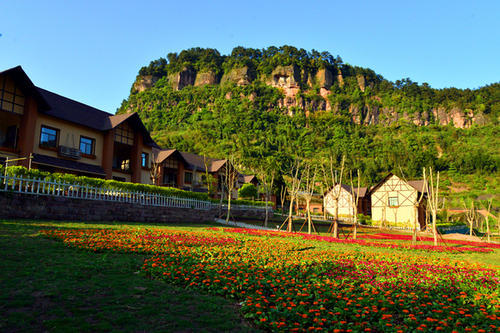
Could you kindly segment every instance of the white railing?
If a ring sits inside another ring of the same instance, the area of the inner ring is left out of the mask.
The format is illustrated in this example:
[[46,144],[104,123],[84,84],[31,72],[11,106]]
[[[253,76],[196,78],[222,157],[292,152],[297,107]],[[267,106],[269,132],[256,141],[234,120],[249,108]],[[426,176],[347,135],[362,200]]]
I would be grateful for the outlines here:
[[[266,207],[265,206],[247,205],[243,205],[231,204],[231,208],[233,209],[252,210],[266,210]],[[222,208],[227,210],[227,205],[225,202],[223,205],[222,203]],[[269,211],[273,211],[273,208],[270,204],[267,208]]]
[[208,201],[170,196],[150,193],[129,191],[82,185],[76,185],[64,182],[52,181],[48,181],[43,179],[6,176],[1,175],[0,178],[0,191],[6,191],[36,195],[41,195],[81,199],[130,203],[151,206],[182,208],[187,208],[205,210],[212,208],[215,205]]

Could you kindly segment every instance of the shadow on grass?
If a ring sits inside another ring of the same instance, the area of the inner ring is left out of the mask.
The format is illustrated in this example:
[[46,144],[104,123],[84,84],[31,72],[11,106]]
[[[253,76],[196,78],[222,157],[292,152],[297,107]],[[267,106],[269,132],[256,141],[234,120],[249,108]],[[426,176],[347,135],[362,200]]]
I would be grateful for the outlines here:
[[[1,220],[0,225],[0,252],[2,256],[0,263],[0,332],[29,331],[127,331],[151,331],[188,332],[193,331],[226,332],[256,331],[242,320],[235,304],[222,298],[198,294],[154,280],[149,280],[140,270],[146,255],[107,253],[96,253],[68,248],[61,243],[37,235],[39,230],[48,226],[69,227],[96,227],[93,223],[42,221],[11,221]],[[104,223],[100,222],[100,226],[118,227],[123,224],[114,222]],[[126,227],[147,226],[159,226],[130,223]]]

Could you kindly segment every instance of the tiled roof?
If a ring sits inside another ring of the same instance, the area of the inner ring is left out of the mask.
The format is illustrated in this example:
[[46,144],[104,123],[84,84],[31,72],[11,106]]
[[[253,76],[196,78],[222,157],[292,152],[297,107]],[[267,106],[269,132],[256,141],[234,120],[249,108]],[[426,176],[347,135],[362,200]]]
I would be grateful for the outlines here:
[[174,154],[179,154],[179,157],[187,164],[187,168],[191,170],[195,169],[198,171],[205,172],[205,161],[208,167],[208,172],[215,172],[219,171],[221,167],[223,167],[227,160],[223,159],[215,159],[206,157],[206,161],[202,155],[198,155],[193,153],[185,152],[181,152],[175,149],[166,149],[164,150],[159,150],[155,151],[156,157],[156,162],[159,163],[163,162],[166,159]]
[[50,106],[50,109],[43,113],[51,116],[88,127],[96,130],[103,131],[110,129],[109,122],[109,118],[114,115],[100,110],[84,104],[62,96],[41,88],[37,87],[38,90]]
[[408,181],[408,184],[413,187],[413,188],[419,192],[422,192],[427,193],[427,188],[426,190],[424,180],[412,180]]
[[154,152],[156,156],[155,160],[157,164],[158,163],[161,163],[170,156],[176,152],[176,149],[168,149],[166,150],[155,150]]
[[[349,185],[343,184],[342,185],[341,183],[341,187],[345,189],[348,193],[352,193],[354,192],[356,195],[357,189],[355,186],[354,191]],[[362,198],[366,196],[368,189],[367,187],[360,187],[359,190],[359,198]],[[328,191],[329,193],[333,188]]]
[[119,125],[128,118],[135,129],[143,134],[144,138],[144,144],[155,147],[156,144],[143,124],[137,113],[113,115],[90,106],[51,92],[42,88],[37,87],[36,88],[51,107],[47,110],[43,112],[46,114],[61,119],[100,131],[107,131]]

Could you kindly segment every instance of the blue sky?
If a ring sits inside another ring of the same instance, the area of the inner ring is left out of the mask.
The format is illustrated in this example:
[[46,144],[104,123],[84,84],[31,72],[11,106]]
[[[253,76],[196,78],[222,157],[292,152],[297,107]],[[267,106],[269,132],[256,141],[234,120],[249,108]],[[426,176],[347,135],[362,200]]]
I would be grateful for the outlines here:
[[20,64],[36,85],[112,113],[127,96],[139,69],[151,61],[167,54],[196,46],[216,48],[223,54],[229,54],[234,46],[261,48],[272,46],[291,45],[308,50],[328,51],[343,58],[345,63],[371,68],[391,81],[406,77],[420,83],[427,82],[436,88],[450,87],[473,88],[500,81],[500,1],[449,1],[445,0],[423,1],[290,1],[274,0],[245,2],[216,0],[194,1],[138,1],[92,0],[80,1],[54,0],[34,1],[17,0],[0,2],[0,71]]

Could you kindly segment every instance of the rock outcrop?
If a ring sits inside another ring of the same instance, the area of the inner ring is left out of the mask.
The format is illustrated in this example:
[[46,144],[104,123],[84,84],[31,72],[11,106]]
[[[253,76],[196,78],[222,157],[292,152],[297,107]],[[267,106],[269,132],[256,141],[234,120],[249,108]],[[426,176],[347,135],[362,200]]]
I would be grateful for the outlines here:
[[215,73],[211,71],[207,72],[198,72],[195,79],[194,86],[209,85],[217,84],[217,77]]
[[193,69],[189,68],[184,68],[183,70],[177,73],[172,74],[168,75],[168,80],[169,82],[172,86],[174,90],[179,90],[189,85],[194,85],[196,77],[196,73]]
[[155,83],[159,80],[159,77],[152,75],[146,75],[142,76],[138,76],[132,87],[132,92],[142,92],[153,87]]
[[231,70],[223,75],[221,80],[221,84],[229,83],[233,83],[239,86],[242,86],[250,84],[250,83],[253,79],[248,67],[244,66],[245,67],[235,68],[231,69]]
[[300,71],[296,65],[292,65],[288,66],[277,66],[271,74],[270,79],[266,82],[274,87],[283,88],[292,88],[299,87],[301,79],[300,76]]
[[321,69],[317,71],[316,76],[316,80],[320,87],[321,88],[326,88],[326,89],[330,88],[333,83],[333,76],[331,72],[327,69]]
[[366,87],[366,83],[365,78],[363,75],[357,75],[357,79],[358,85],[361,91],[364,92]]

